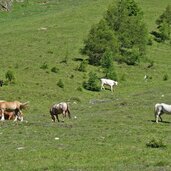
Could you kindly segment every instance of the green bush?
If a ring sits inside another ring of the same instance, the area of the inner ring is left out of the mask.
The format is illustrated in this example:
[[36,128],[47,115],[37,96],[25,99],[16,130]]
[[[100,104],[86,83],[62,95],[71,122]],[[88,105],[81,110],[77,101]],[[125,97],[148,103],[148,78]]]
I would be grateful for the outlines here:
[[56,67],[52,67],[51,70],[51,72],[58,73],[59,71],[60,70]]
[[6,80],[11,83],[13,82],[14,84],[15,78],[14,73],[12,71],[8,70],[5,75]]
[[89,78],[87,82],[85,80],[83,83],[83,87],[88,90],[93,91],[100,91],[100,87],[98,86],[99,82],[99,80],[96,74],[97,73],[90,72],[89,74]]
[[57,84],[60,88],[64,88],[64,84],[62,80],[60,78],[58,82],[57,83]]
[[155,35],[157,39],[155,40],[158,40],[162,42],[166,41],[167,40],[171,40],[171,35],[170,37],[171,33],[171,5],[168,5],[165,10],[159,17],[156,21],[158,32],[157,31]]
[[155,148],[161,148],[166,147],[166,146],[161,139],[152,138],[148,143],[146,143],[147,148],[148,147]]
[[168,74],[164,74],[163,79],[163,81],[167,81],[168,79]]
[[122,81],[126,81],[126,74],[122,74],[120,80]]
[[105,75],[105,77],[113,80],[117,80],[117,74],[116,74],[113,62],[113,55],[110,51],[106,51],[102,57],[101,61],[101,65],[103,68]]
[[88,64],[87,60],[83,60],[80,64],[79,69],[78,67],[78,71],[85,72],[86,72],[86,69]]
[[77,87],[77,91],[83,92],[81,91],[83,91],[82,87]]
[[45,61],[40,67],[42,69],[48,69],[48,65]]

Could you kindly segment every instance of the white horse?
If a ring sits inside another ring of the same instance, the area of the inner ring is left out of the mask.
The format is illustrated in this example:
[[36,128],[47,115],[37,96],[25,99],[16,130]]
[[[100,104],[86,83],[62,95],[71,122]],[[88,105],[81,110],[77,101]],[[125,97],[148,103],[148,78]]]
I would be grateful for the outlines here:
[[50,109],[50,114],[53,122],[54,121],[55,123],[55,119],[59,120],[57,121],[60,122],[58,116],[59,114],[63,114],[63,118],[66,117],[66,113],[68,113],[68,117],[71,118],[71,115],[68,104],[64,102],[60,102],[62,103],[52,105],[52,107]]
[[110,86],[112,92],[113,92],[113,88],[116,84],[117,87],[118,83],[119,82],[109,79],[101,78],[101,90],[106,88],[103,86],[106,85]]
[[163,103],[157,103],[155,106],[154,111],[156,122],[157,123],[158,123],[158,119],[159,117],[162,123],[162,120],[161,115],[165,113],[167,114],[171,114],[171,105],[170,105]]

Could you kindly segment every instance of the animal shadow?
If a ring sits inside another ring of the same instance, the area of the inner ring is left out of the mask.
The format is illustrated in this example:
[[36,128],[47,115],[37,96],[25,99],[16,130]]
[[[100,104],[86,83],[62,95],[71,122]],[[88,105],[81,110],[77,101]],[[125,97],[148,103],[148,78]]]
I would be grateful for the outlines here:
[[[171,122],[167,121],[159,121],[159,123],[168,124],[170,124]],[[147,120],[152,122],[155,123],[157,122],[154,120]]]

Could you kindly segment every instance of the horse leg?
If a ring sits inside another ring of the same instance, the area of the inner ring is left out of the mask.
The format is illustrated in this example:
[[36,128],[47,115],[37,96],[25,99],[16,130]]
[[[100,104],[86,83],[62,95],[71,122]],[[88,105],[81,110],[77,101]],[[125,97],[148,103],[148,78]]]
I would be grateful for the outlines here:
[[111,86],[111,90],[113,93],[113,86]]
[[156,119],[156,123],[158,123],[158,119],[160,116],[161,121],[162,119],[160,115],[161,115],[161,109],[158,109],[158,111],[156,111],[155,115]]
[[1,121],[4,121],[5,120],[4,113],[5,110],[3,109],[1,109],[2,114],[1,119]]
[[19,110],[17,109],[15,109],[15,117],[14,122],[16,122],[18,118],[18,114]]
[[68,114],[68,116],[71,120],[71,114],[69,109],[67,110]]
[[59,119],[58,115],[57,113],[56,118],[58,121],[59,122],[60,122]]
[[163,113],[165,112],[161,111],[159,117],[162,123],[162,120],[163,122],[161,115],[163,115]]
[[14,122],[16,122],[18,118],[18,116],[16,114],[15,117]]
[[9,119],[10,121],[13,115],[13,111],[12,113],[9,113],[8,121]]
[[21,123],[23,120],[23,114],[21,110],[19,110],[20,116]]
[[64,118],[66,117],[66,112],[64,110],[62,113],[63,118],[62,122],[64,122]]
[[52,121],[55,122],[55,117],[52,113],[51,115]]
[[162,114],[160,114],[159,117],[162,123],[162,121],[163,121],[161,117]]
[[23,114],[21,110],[17,109],[15,109],[15,117],[14,122],[18,120],[18,117],[22,123],[23,119]]
[[104,89],[105,90],[104,84],[101,84],[101,90]]

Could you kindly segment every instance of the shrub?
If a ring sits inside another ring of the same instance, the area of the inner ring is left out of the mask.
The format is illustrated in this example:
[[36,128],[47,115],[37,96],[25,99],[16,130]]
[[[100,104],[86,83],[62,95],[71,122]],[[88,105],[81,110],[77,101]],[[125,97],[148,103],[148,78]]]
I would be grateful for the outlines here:
[[109,66],[111,67],[105,69],[105,74],[106,76],[105,77],[109,79],[116,80],[117,81],[118,80],[117,75],[113,66]]
[[69,59],[68,56],[68,51],[67,51],[65,56],[63,60],[60,62],[63,63],[67,64]]
[[15,77],[12,71],[8,70],[5,75],[6,80],[9,82],[14,82],[15,81]]
[[98,85],[99,80],[96,74],[97,73],[90,72],[89,74],[89,78],[87,82],[85,80],[83,83],[83,87],[88,90],[93,91],[100,91],[100,87]]
[[70,77],[70,79],[73,79],[74,77],[73,73]]
[[163,79],[163,81],[167,81],[168,79],[168,74],[164,74]]
[[119,62],[124,62],[128,65],[135,65],[139,63],[140,61],[140,57],[141,57],[139,53],[139,50],[136,48],[128,49],[130,48],[124,48],[126,49],[122,49],[123,56],[122,60],[124,60]]
[[147,143],[146,144],[147,147],[156,148],[161,148],[166,147],[166,146],[161,139],[158,139],[154,138],[152,139]]
[[80,64],[79,69],[78,67],[78,71],[85,72],[86,72],[86,70],[88,63],[86,60],[83,60]]
[[59,71],[60,70],[56,67],[52,67],[51,70],[51,72],[58,73]]
[[77,91],[83,92],[81,91],[83,91],[82,87],[77,87]]
[[103,68],[105,75],[105,77],[110,79],[117,80],[117,76],[115,70],[113,62],[113,55],[110,51],[106,51],[102,57],[101,62],[101,64]]
[[101,66],[104,68],[109,68],[112,64],[113,66],[113,53],[107,50],[103,55],[100,62],[101,62]]
[[64,84],[62,80],[60,78],[58,82],[57,83],[57,84],[60,88],[64,88]]
[[45,61],[40,67],[42,69],[48,69],[48,65]]
[[150,68],[154,66],[154,61],[152,60],[148,60],[149,62],[149,66],[148,64],[147,68]]
[[122,74],[121,78],[119,79],[122,81],[126,81],[126,74]]
[[171,33],[171,5],[168,5],[165,10],[159,17],[156,21],[158,32],[152,32],[155,33],[156,39],[154,39],[160,42],[163,42],[167,40],[171,40],[171,35],[170,37]]

